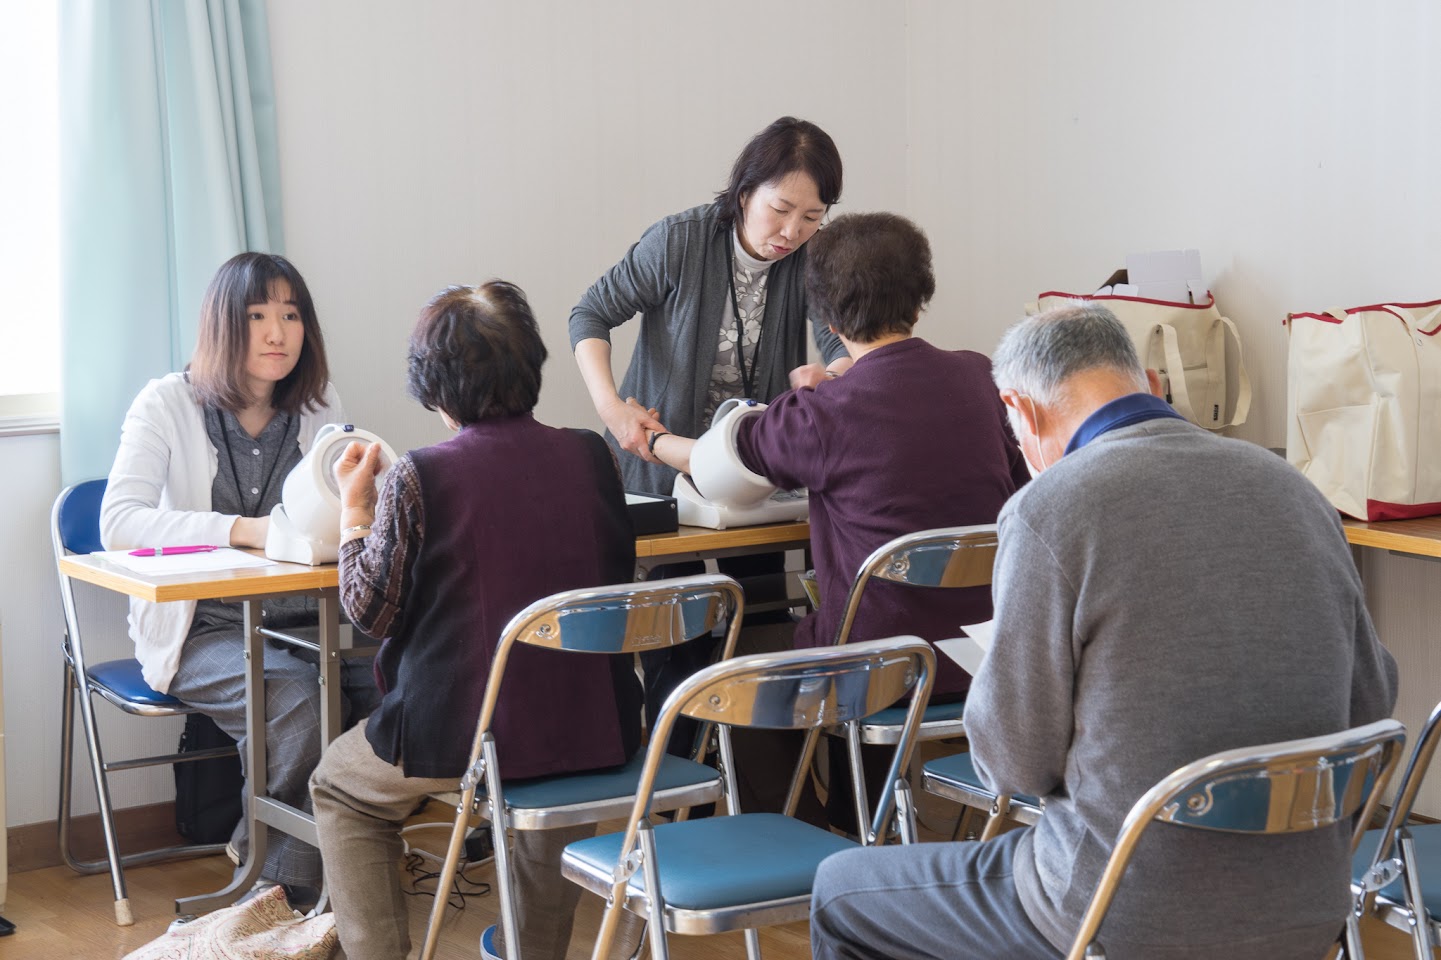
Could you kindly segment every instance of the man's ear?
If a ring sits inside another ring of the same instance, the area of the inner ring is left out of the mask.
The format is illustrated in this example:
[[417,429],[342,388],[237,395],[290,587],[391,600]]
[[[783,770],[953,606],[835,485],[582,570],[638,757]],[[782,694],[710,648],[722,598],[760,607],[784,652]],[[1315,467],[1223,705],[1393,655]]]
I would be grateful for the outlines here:
[[1039,435],[1035,403],[1027,397],[1012,388],[1007,388],[1000,391],[1000,398],[1007,407],[1014,410],[1024,425],[1027,432],[1033,436]]
[[1165,393],[1162,387],[1159,374],[1156,370],[1148,368],[1146,371],[1146,376],[1150,393],[1158,398],[1165,399]]

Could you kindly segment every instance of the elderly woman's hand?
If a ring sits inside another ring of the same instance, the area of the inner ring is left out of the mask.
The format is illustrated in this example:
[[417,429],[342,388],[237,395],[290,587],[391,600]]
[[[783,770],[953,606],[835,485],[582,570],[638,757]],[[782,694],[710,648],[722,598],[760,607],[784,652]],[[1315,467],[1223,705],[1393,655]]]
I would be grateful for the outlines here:
[[373,517],[377,496],[374,480],[381,470],[381,447],[379,443],[364,444],[353,440],[333,466],[340,490],[340,498],[343,511],[370,514],[364,518],[349,518],[347,526],[356,523],[368,523]]
[[624,402],[617,401],[598,411],[605,425],[617,439],[623,449],[653,463],[661,463],[650,451],[647,441],[649,431],[668,432],[657,418],[658,412],[654,409],[647,408],[633,397]]
[[811,363],[793,369],[789,374],[789,384],[791,389],[799,389],[803,387],[814,388],[826,379],[833,379],[842,375],[849,369],[853,362],[848,356],[833,361],[829,366],[824,366],[819,363]]

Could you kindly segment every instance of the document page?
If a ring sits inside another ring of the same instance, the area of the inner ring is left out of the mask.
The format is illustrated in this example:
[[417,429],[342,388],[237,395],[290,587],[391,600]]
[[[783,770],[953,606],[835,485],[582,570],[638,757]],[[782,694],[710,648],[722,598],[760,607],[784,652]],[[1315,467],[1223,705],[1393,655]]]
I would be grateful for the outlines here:
[[272,565],[274,561],[233,548],[227,547],[208,552],[180,554],[155,557],[134,557],[127,551],[110,551],[93,554],[135,572],[150,575],[168,575],[198,573],[249,567]]
[[987,652],[991,647],[994,636],[994,620],[961,627],[966,635],[956,638],[937,641],[935,646],[973,676],[978,672]]

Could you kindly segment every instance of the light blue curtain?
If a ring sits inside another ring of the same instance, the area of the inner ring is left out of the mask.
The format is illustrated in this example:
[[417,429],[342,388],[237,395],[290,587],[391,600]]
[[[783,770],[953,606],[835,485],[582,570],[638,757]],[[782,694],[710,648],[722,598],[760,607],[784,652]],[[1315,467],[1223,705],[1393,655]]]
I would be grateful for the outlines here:
[[193,351],[202,293],[218,265],[244,250],[283,251],[273,86],[264,0],[62,0],[60,14],[62,376],[61,397],[61,471],[64,484],[108,474],[128,405],[147,380],[184,367]]

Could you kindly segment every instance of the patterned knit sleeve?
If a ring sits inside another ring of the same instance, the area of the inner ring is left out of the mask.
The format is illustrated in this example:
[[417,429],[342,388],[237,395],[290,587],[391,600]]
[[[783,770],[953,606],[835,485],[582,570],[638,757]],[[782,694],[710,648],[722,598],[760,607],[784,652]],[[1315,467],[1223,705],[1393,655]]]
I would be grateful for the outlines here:
[[424,517],[418,477],[412,459],[407,455],[398,459],[390,471],[380,492],[371,532],[368,536],[348,541],[341,546],[339,561],[340,594],[344,611],[356,628],[375,639],[387,639],[399,633],[404,621],[405,605],[411,586],[414,563],[424,536]]

